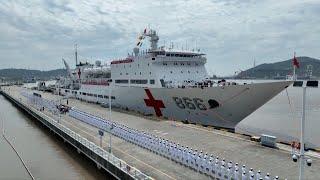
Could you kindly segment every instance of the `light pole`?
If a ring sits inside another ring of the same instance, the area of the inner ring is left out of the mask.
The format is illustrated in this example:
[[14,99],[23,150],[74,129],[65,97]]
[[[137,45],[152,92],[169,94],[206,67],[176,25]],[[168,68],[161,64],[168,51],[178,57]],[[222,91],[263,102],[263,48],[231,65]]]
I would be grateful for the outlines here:
[[303,86],[303,81],[295,81],[293,85],[295,87],[302,87],[303,91],[302,98],[302,114],[300,124],[300,152],[298,153],[295,152],[292,156],[294,162],[297,162],[298,158],[299,160],[299,180],[303,180],[304,178],[304,169],[305,163],[309,166],[313,165],[312,164],[312,160],[309,158],[305,157],[305,146],[304,142],[305,128],[305,118],[306,98],[306,91],[307,87],[311,87],[316,88],[318,87],[318,81],[307,81],[305,86],[304,84]]
[[111,132],[113,128],[113,124],[111,124],[111,126],[109,130],[109,145],[108,149],[109,153],[112,153],[112,136]]
[[306,86],[304,86],[303,89],[302,107],[302,115],[300,125],[301,128],[300,133],[301,131],[300,138],[300,153],[299,176],[299,180],[301,180],[303,179],[304,169],[304,159],[305,161],[304,152],[304,140],[305,122],[305,113],[306,95]]
[[[112,123],[109,131],[109,153],[113,152],[112,151],[112,136],[111,132],[113,128],[113,124]],[[109,85],[109,119],[111,122],[111,92],[112,90]]]
[[109,85],[109,120],[111,120],[111,92],[112,90]]

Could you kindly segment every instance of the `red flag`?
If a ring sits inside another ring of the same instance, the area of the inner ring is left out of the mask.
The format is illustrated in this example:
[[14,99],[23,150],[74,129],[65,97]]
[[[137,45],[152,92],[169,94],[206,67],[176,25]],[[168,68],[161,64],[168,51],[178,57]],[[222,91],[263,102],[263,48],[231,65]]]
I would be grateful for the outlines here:
[[295,56],[294,54],[294,57],[292,61],[293,65],[294,66],[298,68],[300,67],[300,63],[299,62]]
[[80,80],[81,73],[80,69],[78,69],[78,73],[77,73]]

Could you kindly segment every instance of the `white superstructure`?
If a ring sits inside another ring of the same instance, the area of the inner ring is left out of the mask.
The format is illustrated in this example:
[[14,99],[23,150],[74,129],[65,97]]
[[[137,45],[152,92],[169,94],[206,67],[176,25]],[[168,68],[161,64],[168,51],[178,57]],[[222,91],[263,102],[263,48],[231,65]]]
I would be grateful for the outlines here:
[[[146,114],[153,114],[171,119],[179,120],[208,125],[218,126],[233,129],[237,123],[261,106],[288,86],[292,82],[280,82],[249,84],[239,85],[235,83],[228,83],[224,81],[218,82],[209,79],[207,72],[204,66],[207,60],[205,56],[200,50],[194,51],[188,51],[176,50],[171,46],[170,48],[162,47],[158,47],[158,42],[159,38],[155,30],[144,30],[138,38],[137,46],[133,50],[132,54],[123,59],[119,59],[113,60],[109,65],[104,65],[98,60],[95,65],[88,63],[78,63],[75,69],[71,70],[65,61],[65,65],[68,71],[68,77],[60,80],[57,84],[57,93],[88,101],[100,103],[107,103],[109,99],[109,93],[111,93],[112,104],[119,107],[140,112]],[[150,49],[141,51],[140,47],[146,37],[150,40]]]

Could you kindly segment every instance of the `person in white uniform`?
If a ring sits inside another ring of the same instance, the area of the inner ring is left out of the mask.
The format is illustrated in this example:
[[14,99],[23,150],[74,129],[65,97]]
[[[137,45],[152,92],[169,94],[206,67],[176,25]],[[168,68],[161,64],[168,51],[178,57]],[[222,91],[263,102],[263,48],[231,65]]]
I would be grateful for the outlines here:
[[240,176],[239,171],[238,169],[235,169],[234,174],[233,176],[234,180],[240,180],[239,174]]
[[206,165],[205,174],[209,176],[211,175],[211,170],[212,172],[213,165],[212,165],[213,163],[212,159],[209,159],[208,163]]
[[215,176],[215,178],[218,178],[219,176],[220,169],[220,165],[219,161],[215,161],[214,170],[215,174],[214,172]]
[[200,153],[197,158],[196,164],[197,162],[196,167],[197,165],[197,171],[200,172],[201,165],[202,163],[202,159],[200,155]]
[[199,165],[200,166],[199,171],[200,173],[204,173],[205,168],[204,165],[204,161],[207,160],[203,157],[202,159],[200,156],[200,158],[199,162],[200,160]]
[[264,180],[270,180],[270,174],[268,172],[264,178]]
[[188,155],[189,149],[187,145],[183,150],[183,156],[182,154],[183,159],[182,157],[182,163],[184,166],[188,166]]
[[259,179],[263,176],[261,176],[261,171],[259,169],[258,172],[256,174],[256,180],[261,180]]
[[228,167],[226,173],[225,177],[227,178],[225,179],[231,180],[232,178],[232,169],[231,168],[233,167]]
[[246,180],[247,178],[247,176],[245,172],[243,172],[242,175],[242,179],[240,180]]
[[221,165],[220,167],[220,171],[218,171],[219,173],[218,172],[218,177],[221,179],[223,179],[225,174],[225,165]]

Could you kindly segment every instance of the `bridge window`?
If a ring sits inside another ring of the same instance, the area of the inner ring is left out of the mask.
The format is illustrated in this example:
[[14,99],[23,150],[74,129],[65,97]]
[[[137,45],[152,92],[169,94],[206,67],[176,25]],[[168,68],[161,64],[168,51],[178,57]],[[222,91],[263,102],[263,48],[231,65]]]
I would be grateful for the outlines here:
[[155,84],[155,80],[154,79],[150,79],[150,84]]
[[147,84],[148,82],[149,81],[145,79],[143,80],[138,80],[140,79],[136,80],[133,79],[129,81],[131,82],[129,83],[134,84]]
[[128,83],[128,80],[124,79],[119,79],[114,81],[116,82],[114,83]]

